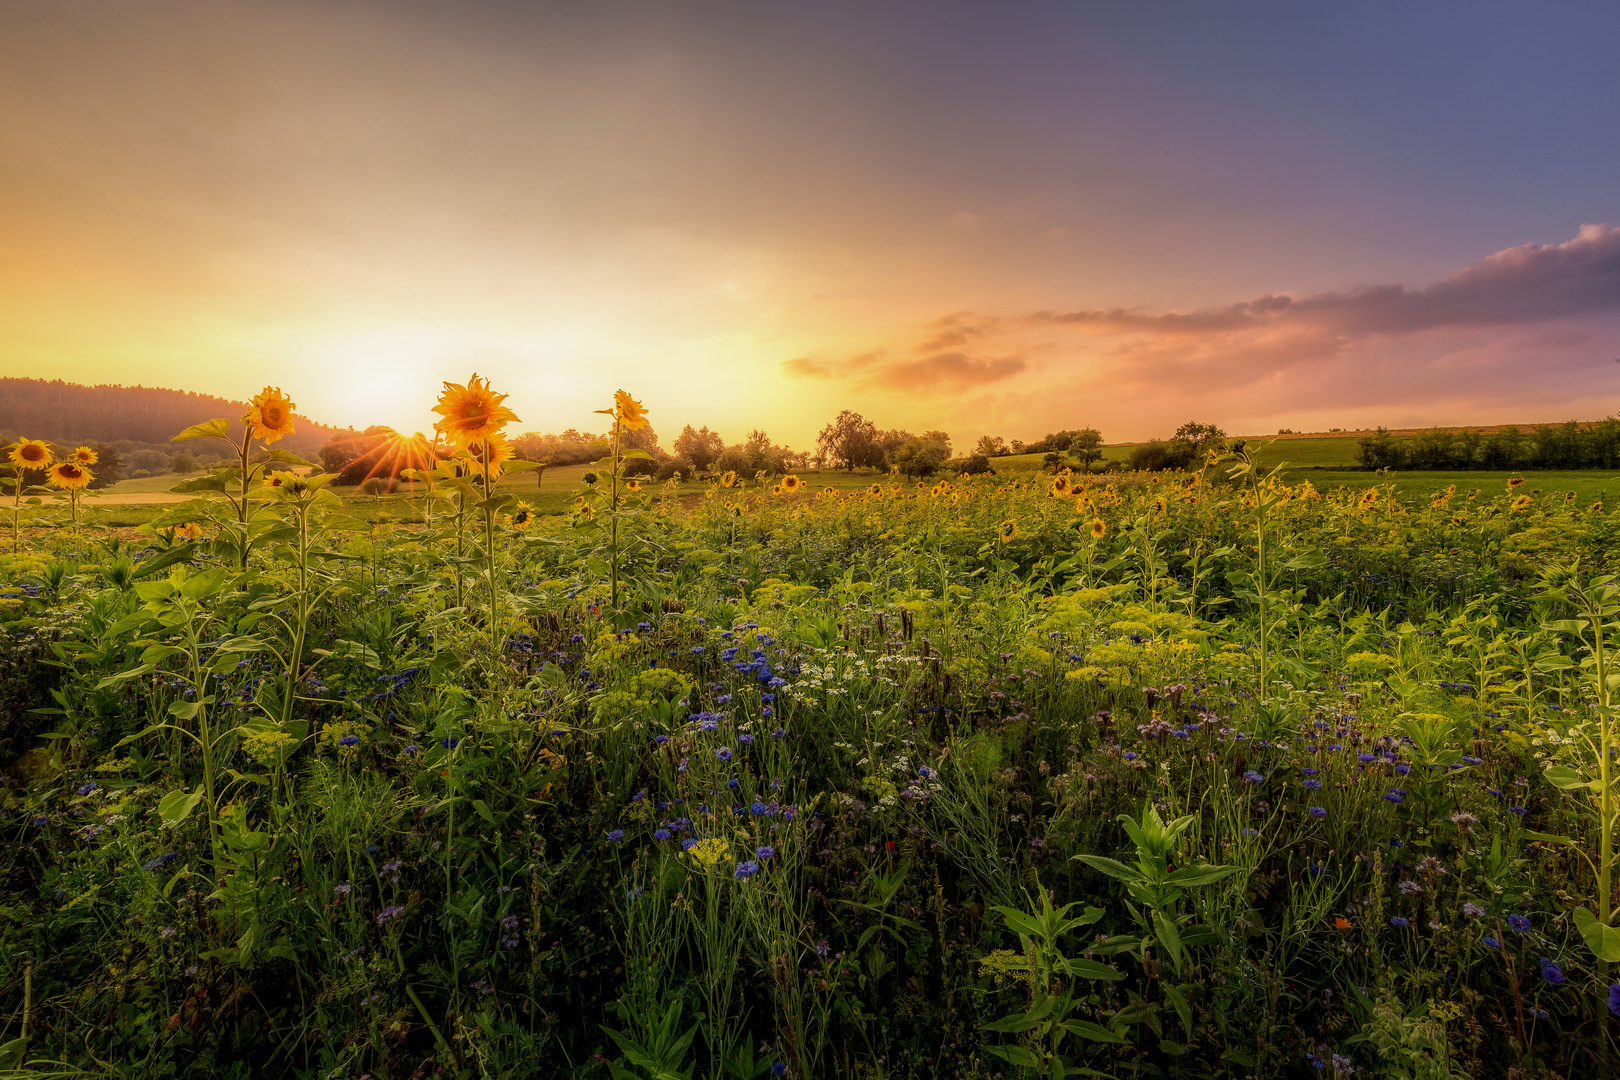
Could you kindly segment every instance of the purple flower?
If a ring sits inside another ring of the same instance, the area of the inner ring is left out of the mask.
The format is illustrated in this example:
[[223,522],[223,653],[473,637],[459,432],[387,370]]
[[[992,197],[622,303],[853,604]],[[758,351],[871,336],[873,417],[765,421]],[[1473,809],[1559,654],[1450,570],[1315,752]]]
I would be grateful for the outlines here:
[[734,871],[734,877],[738,879],[744,879],[752,876],[758,872],[759,868],[758,863],[751,861],[746,861],[738,864]]
[[1405,928],[1410,926],[1410,921],[1404,917],[1398,916],[1392,916],[1389,921],[1392,926],[1399,928]]
[[1327,810],[1323,807],[1317,806],[1313,806],[1308,809],[1308,813],[1312,816],[1318,818],[1325,818],[1327,815]]
[[777,738],[785,738],[786,732],[784,727],[779,726],[773,730],[772,735]]
[[1542,978],[1551,985],[1562,985],[1565,981],[1565,976],[1557,964],[1544,958],[1540,958]]
[[769,807],[762,802],[757,800],[750,805],[749,812],[755,815],[765,815],[769,813]]
[[754,742],[754,736],[747,733],[743,733],[738,736],[739,743],[746,745]]
[[682,851],[688,851],[699,842],[696,838],[687,838],[682,841]]
[[1308,778],[1303,782],[1303,786],[1308,790],[1319,790],[1322,785],[1319,780],[1312,778]]
[[762,862],[768,861],[775,857],[776,853],[772,847],[768,846],[761,846],[756,851],[756,856]]
[[340,897],[344,897],[350,895],[353,889],[353,885],[347,882],[343,882],[333,886],[333,895]]
[[727,747],[719,747],[714,752],[715,757],[721,761],[729,761],[733,755],[733,751]]
[[1392,789],[1384,794],[1384,800],[1395,804],[1399,804],[1403,801],[1404,793],[1399,789]]
[[614,829],[607,834],[607,840],[610,842],[619,842],[623,840],[624,834],[622,830],[618,829]]
[[377,925],[381,926],[396,918],[404,913],[405,909],[403,905],[390,905],[378,913],[374,918]]
[[1500,941],[1494,937],[1486,935],[1481,940],[1482,944],[1491,949],[1499,949],[1501,945]]
[[[821,958],[827,957],[830,953],[830,945],[826,939],[819,939],[815,946],[816,955]],[[1620,1000],[1620,996],[1611,990],[1611,1008],[1614,1008],[1614,1002]],[[1620,1009],[1616,1009],[1617,1015],[1620,1015]],[[1620,986],[1616,986],[1615,990],[1620,990]]]
[[1243,779],[1253,784],[1258,784],[1263,782],[1264,778],[1261,774],[1254,770],[1248,770],[1243,775]]
[[341,737],[338,741],[338,745],[346,747],[356,745],[359,741],[359,736],[351,734]]
[[918,770],[918,775],[925,779],[929,778],[933,775],[933,771],[928,766],[921,766]]
[[1616,1016],[1620,1016],[1620,983],[1610,985],[1608,992],[1607,1002],[1610,1012]]
[[655,736],[653,740],[656,745],[663,745],[669,741],[669,737],[663,733],[659,735]]
[[1132,751],[1127,751],[1122,755],[1125,761],[1133,761],[1137,759],[1138,755]]
[[1523,816],[1527,814],[1526,808],[1522,806],[1509,806],[1509,812],[1517,816]]
[[656,841],[663,842],[671,839],[671,833],[666,829],[661,828],[654,831],[653,836]]
[[1510,914],[1507,920],[1509,927],[1518,933],[1523,934],[1530,932],[1531,924],[1529,919],[1519,914]]
[[83,796],[87,796],[98,788],[99,785],[96,782],[92,781],[81,786],[76,789],[78,795]]
[[1485,913],[1484,909],[1472,902],[1466,902],[1463,906],[1462,910],[1465,915],[1471,918],[1477,918],[1482,917]]
[[779,1077],[785,1074],[787,1067],[785,1062],[779,1060],[774,1062],[771,1068],[772,1075]]

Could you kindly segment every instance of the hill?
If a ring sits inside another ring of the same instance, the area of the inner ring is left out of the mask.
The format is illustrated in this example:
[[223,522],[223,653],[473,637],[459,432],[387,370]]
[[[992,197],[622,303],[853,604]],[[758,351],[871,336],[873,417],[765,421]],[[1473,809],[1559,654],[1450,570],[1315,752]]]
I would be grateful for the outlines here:
[[[0,432],[64,444],[97,443],[168,444],[173,436],[188,426],[221,416],[234,420],[246,413],[247,403],[192,392],[136,386],[104,385],[89,386],[64,382],[17,378],[0,378]],[[344,429],[319,424],[301,416],[295,418],[295,433],[280,444],[293,451],[314,451]]]

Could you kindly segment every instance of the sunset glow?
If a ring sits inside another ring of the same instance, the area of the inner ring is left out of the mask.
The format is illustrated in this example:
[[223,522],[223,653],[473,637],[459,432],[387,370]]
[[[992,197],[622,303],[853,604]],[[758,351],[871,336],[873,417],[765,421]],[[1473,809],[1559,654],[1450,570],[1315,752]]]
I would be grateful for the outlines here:
[[524,431],[583,427],[617,386],[637,387],[668,439],[682,423],[708,424],[735,442],[756,426],[801,448],[839,407],[857,407],[885,426],[948,429],[958,442],[1095,424],[1112,440],[1162,434],[1190,415],[1240,430],[1595,418],[1620,409],[1620,146],[1620,105],[1606,48],[1620,31],[1612,6],[1471,19],[1468,6],[1255,9],[1237,20],[1207,7],[824,5],[798,11],[754,5],[240,4],[14,5],[0,40],[0,110],[8,165],[0,174],[0,375],[177,387],[245,400],[269,379],[320,422],[426,430],[438,385],[477,369],[507,393]]

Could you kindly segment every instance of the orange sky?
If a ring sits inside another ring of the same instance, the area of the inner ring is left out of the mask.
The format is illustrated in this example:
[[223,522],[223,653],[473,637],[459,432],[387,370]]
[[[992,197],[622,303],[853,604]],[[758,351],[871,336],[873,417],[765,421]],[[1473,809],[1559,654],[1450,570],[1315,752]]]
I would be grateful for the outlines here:
[[839,407],[857,407],[882,425],[1025,437],[1093,424],[1114,440],[1160,434],[1191,418],[1241,430],[1589,418],[1620,408],[1620,248],[1617,151],[1590,133],[1620,129],[1612,81],[1579,82],[1580,52],[1606,39],[1601,6],[1563,26],[1487,25],[1458,61],[1440,14],[1393,47],[1374,5],[1352,26],[1284,10],[1232,27],[1185,5],[1178,20],[1065,3],[1015,10],[831,3],[797,12],[748,4],[12,3],[0,33],[0,374],[177,387],[242,398],[273,381],[321,422],[425,428],[440,380],[486,374],[531,429],[587,428],[618,386],[642,397],[667,445],[682,423],[709,424],[734,441],[756,426],[800,448]]

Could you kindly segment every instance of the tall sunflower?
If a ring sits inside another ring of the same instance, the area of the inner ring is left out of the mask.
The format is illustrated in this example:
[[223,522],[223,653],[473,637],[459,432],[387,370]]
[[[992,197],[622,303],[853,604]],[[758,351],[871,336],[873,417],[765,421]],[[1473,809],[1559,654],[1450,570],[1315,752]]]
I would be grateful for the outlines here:
[[295,405],[278,387],[266,387],[250,401],[251,408],[243,418],[244,424],[251,428],[252,437],[261,439],[267,444],[276,442],[283,437],[295,433],[292,418]]
[[721,477],[721,483],[722,487],[729,488],[734,486],[737,482],[737,473],[733,470],[728,470]]
[[50,465],[54,456],[48,444],[43,441],[23,438],[10,450],[9,459],[12,464],[20,468],[44,468]]
[[86,488],[94,479],[93,472],[71,460],[65,460],[53,465],[46,480],[51,486],[70,491]]
[[98,455],[96,451],[87,446],[80,446],[74,451],[73,460],[78,464],[82,466],[88,466],[95,465],[98,461]]
[[1099,518],[1092,520],[1090,527],[1090,535],[1094,541],[1102,539],[1106,533],[1106,524]]
[[487,382],[474,374],[465,385],[446,382],[434,410],[444,418],[435,424],[435,429],[460,449],[470,449],[474,444],[499,435],[506,423],[520,419],[502,403],[508,395],[494,393]]
[[618,390],[615,394],[615,405],[614,416],[622,430],[629,431],[638,430],[648,425],[645,408],[626,391]]
[[997,538],[1004,543],[1014,541],[1019,536],[1019,528],[1016,521],[1008,519],[999,524],[996,529]]
[[793,493],[799,490],[802,485],[800,478],[795,475],[789,475],[784,477],[781,483],[784,490],[789,493]]

